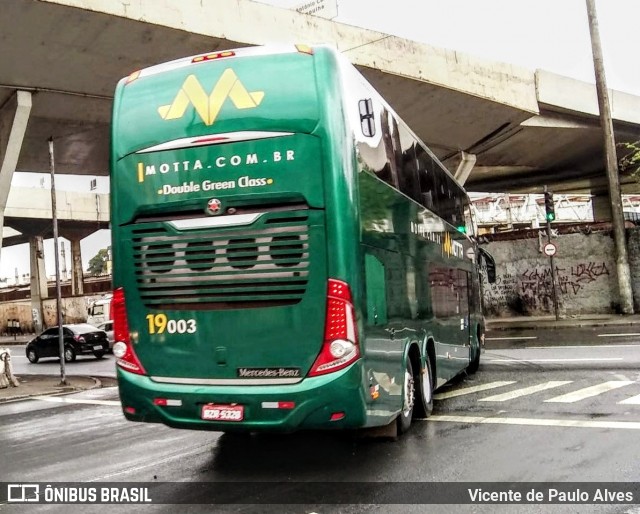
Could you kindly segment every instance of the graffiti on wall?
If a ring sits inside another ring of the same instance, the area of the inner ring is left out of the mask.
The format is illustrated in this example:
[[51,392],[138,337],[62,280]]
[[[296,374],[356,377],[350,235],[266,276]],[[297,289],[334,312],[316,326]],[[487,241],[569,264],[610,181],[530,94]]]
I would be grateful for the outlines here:
[[[484,283],[483,288],[484,292],[485,306],[488,314],[497,314],[509,311],[518,314],[529,314],[533,312],[553,312],[553,285],[551,267],[540,266],[526,269],[519,275],[505,274],[498,276],[494,284]],[[588,286],[602,278],[611,275],[605,262],[587,262],[573,265],[569,268],[555,267],[557,286],[558,299],[561,304],[563,297],[588,294]]]

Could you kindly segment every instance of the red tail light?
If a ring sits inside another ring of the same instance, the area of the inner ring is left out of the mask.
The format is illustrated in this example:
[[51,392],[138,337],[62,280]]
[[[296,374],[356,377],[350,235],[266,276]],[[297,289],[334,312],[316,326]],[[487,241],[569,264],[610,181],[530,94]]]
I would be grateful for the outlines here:
[[145,370],[137,357],[131,343],[126,310],[124,288],[118,288],[114,291],[111,303],[111,308],[112,318],[114,322],[114,335],[115,343],[113,349],[117,365],[129,372],[142,375],[146,374]]
[[358,345],[356,320],[351,292],[348,283],[334,279],[329,279],[328,284],[327,303],[324,340],[322,348],[308,375],[317,376],[337,371],[346,367],[356,360],[360,354]]
[[217,52],[204,55],[197,56],[192,59],[192,63],[196,63],[206,61],[213,60],[235,56],[235,52],[231,51],[223,51],[221,52]]

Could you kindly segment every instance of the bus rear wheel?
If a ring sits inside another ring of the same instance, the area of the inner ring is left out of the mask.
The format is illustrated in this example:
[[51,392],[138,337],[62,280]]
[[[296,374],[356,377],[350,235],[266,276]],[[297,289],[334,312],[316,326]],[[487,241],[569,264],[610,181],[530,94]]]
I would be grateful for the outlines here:
[[410,359],[407,357],[406,367],[404,376],[402,409],[396,420],[398,434],[403,434],[409,430],[413,416],[416,395],[415,392],[415,380],[413,372],[413,368]]
[[414,410],[414,417],[419,418],[427,418],[432,414],[434,397],[433,396],[435,379],[434,376],[434,369],[430,357],[427,355],[423,372],[416,378],[419,385],[419,397]]
[[485,334],[483,329],[479,327],[477,334],[477,343],[475,351],[474,356],[471,361],[467,368],[467,372],[470,374],[476,373],[479,368],[481,351],[484,346],[484,340]]

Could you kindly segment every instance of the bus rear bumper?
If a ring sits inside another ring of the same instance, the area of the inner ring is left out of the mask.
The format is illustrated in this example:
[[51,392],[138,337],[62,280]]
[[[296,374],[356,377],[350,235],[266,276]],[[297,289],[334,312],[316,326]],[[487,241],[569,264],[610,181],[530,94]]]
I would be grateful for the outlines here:
[[[162,423],[172,427],[179,428],[233,432],[289,432],[301,429],[359,428],[366,424],[366,400],[361,376],[361,363],[357,362],[344,370],[323,376],[307,378],[296,384],[289,385],[231,386],[187,385],[155,382],[150,377],[133,374],[118,368],[117,373],[123,412],[127,419],[133,421]],[[214,421],[202,419],[203,406],[209,404],[242,406],[243,421]]]

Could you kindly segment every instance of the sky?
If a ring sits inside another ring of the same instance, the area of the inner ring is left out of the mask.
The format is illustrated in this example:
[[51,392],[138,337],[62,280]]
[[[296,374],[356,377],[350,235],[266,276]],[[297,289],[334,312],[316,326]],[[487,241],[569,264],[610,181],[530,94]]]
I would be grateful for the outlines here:
[[[337,0],[338,15],[335,21],[370,29],[439,47],[461,51],[475,56],[518,65],[531,69],[541,69],[593,83],[594,79],[593,63],[585,0]],[[640,0],[596,0],[598,18],[607,83],[608,87],[640,95],[640,68],[637,64],[637,52],[640,47],[640,31],[637,24],[640,19]],[[8,277],[13,281],[16,267],[20,276],[29,272],[28,246],[22,245],[3,249],[0,253],[0,279]],[[110,245],[109,230],[103,230],[82,241],[83,269],[87,268],[88,262],[99,250]],[[56,179],[56,189],[79,190],[88,191],[89,177],[75,178],[60,177]],[[13,185],[40,187],[39,179],[32,174],[15,173]],[[47,275],[55,274],[52,240],[45,243],[45,262]],[[260,0],[260,2],[291,9],[310,0]],[[108,192],[108,183],[103,178],[99,182],[99,192]],[[67,269],[70,269],[69,243],[65,242],[67,250]]]

